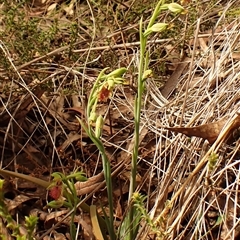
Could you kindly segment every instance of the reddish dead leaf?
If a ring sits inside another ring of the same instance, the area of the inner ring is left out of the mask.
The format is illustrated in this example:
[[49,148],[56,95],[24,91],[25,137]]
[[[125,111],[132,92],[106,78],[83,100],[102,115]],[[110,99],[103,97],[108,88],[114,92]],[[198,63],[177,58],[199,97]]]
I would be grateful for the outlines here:
[[[193,136],[202,138],[206,140],[211,144],[215,142],[224,126],[227,122],[229,120],[225,117],[220,120],[213,123],[205,124],[194,127],[166,127],[164,128],[174,132],[181,133],[182,133],[189,137],[193,137]],[[240,114],[232,125],[229,132],[227,139],[229,143],[232,142],[232,135],[235,129],[239,128],[240,126]]]

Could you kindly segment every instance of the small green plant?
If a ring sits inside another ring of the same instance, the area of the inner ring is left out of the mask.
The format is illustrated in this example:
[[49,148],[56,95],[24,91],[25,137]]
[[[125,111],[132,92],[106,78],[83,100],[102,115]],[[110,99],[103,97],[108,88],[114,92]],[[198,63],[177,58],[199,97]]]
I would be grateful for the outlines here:
[[[71,21],[63,24],[58,17],[51,16],[46,19],[41,17],[37,14],[29,17],[30,2],[26,0],[16,1],[3,0],[0,9],[1,21],[0,38],[8,50],[12,58],[13,55],[14,65],[19,66],[36,58],[47,54],[57,47],[64,46],[69,44],[69,58],[73,58],[74,53],[71,51],[75,42],[77,41],[78,33],[78,26],[75,21],[71,22]],[[4,70],[8,70],[11,69],[9,63],[5,58],[1,58],[0,63],[4,66]],[[33,72],[32,74],[38,75]]]
[[53,180],[51,184],[50,184],[48,188],[49,190],[49,194],[54,200],[48,203],[46,207],[55,208],[59,208],[63,206],[69,209],[74,209],[73,213],[71,215],[70,234],[72,239],[76,239],[76,228],[74,222],[74,216],[76,215],[77,205],[79,203],[80,199],[78,198],[75,186],[75,181],[86,181],[87,179],[82,171],[74,171],[76,172],[70,174],[66,176],[60,172],[56,172],[52,174]]
[[[99,101],[105,101],[110,98],[114,87],[118,84],[124,84],[125,82],[122,76],[126,71],[125,67],[118,69],[106,75],[105,73],[107,69],[102,70],[92,88],[87,106],[86,123],[84,123],[79,117],[78,120],[93,142],[98,148],[102,157],[104,174],[107,186],[109,205],[109,215],[106,219],[106,223],[108,227],[109,234],[111,239],[115,240],[117,235],[119,239],[126,239],[131,240],[136,238],[138,231],[139,223],[142,213],[148,221],[150,219],[146,217],[146,213],[139,207],[142,203],[142,198],[135,196],[134,193],[136,186],[137,164],[139,144],[140,124],[140,117],[142,105],[142,97],[145,90],[145,81],[152,75],[152,71],[149,67],[149,52],[147,49],[147,41],[150,34],[162,32],[172,26],[166,23],[155,23],[161,11],[168,10],[176,15],[184,12],[184,8],[180,5],[176,3],[164,4],[164,0],[161,0],[157,5],[146,29],[144,30],[142,18],[140,22],[140,60],[138,68],[137,93],[134,106],[134,125],[135,123],[134,132],[134,146],[131,165],[131,174],[128,200],[129,206],[129,210],[121,225],[117,234],[114,229],[113,214],[112,190],[111,169],[110,164],[105,152],[104,146],[101,140],[101,133],[104,122],[103,116],[97,114],[97,105]],[[132,204],[132,198],[135,197],[135,205]]]
[[208,164],[208,168],[210,172],[212,172],[216,166],[216,164],[218,160],[218,154],[217,154],[213,152],[209,157]]
[[[37,225],[38,218],[35,216],[31,216],[25,217],[25,227],[27,230],[27,235],[22,235],[19,230],[20,226],[19,224],[16,224],[8,210],[7,206],[4,201],[4,193],[3,188],[4,180],[0,179],[0,217],[1,217],[6,220],[7,225],[6,226],[7,230],[8,229],[12,232],[11,236],[16,238],[18,240],[32,240],[34,239],[33,234]],[[0,237],[1,239],[5,239],[3,235],[0,235]]]
[[[72,224],[76,211],[76,206],[80,203],[80,199],[78,198],[74,184],[75,181],[86,181],[86,177],[84,175],[82,171],[76,171],[66,176],[64,174],[57,172],[52,174],[53,180],[49,182],[27,175],[19,173],[6,170],[0,169],[0,173],[1,175],[14,177],[29,181],[36,184],[49,190],[49,194],[54,200],[48,203],[47,207],[54,208],[58,208],[64,206],[72,211],[73,208],[73,213],[71,214],[72,220]],[[12,217],[7,211],[7,207],[4,202],[4,197],[2,189],[3,189],[3,183],[4,181],[0,179],[0,216],[5,218],[8,224],[7,227],[13,231],[14,236],[19,235],[19,225],[14,225]],[[28,231],[32,233],[34,229],[33,226],[36,222],[37,225],[37,219],[31,216],[26,218],[26,226]],[[70,233],[73,240],[76,233],[75,225],[71,224]],[[83,210],[90,213],[90,208],[87,204],[83,202],[80,206]],[[96,214],[98,218],[102,228],[103,229],[102,223],[104,223],[102,218]],[[18,238],[19,240],[22,239],[33,239],[31,238]]]
[[133,195],[132,200],[133,198],[133,203],[136,208],[141,214],[141,219],[144,219],[153,232],[158,236],[156,237],[163,237],[163,234],[159,229],[154,223],[152,219],[150,217],[146,210],[145,205],[144,207],[144,202],[147,198],[148,197],[144,196],[137,192],[136,191]]
[[46,54],[49,50],[51,41],[55,38],[58,31],[57,27],[53,23],[53,26],[46,31],[40,30],[39,27],[40,19],[35,18],[31,18],[27,21],[25,21],[26,16],[27,17],[25,12],[21,10],[24,6],[25,2],[23,1],[16,5],[10,4],[7,0],[5,2],[2,13],[4,17],[3,20],[5,28],[4,32],[0,33],[0,35],[8,48],[9,46],[14,52],[17,56],[17,61],[21,61],[20,64],[29,61],[39,54]]
[[[137,82],[138,86],[137,94],[135,98],[134,113],[134,122],[135,126],[134,131],[135,144],[134,145],[131,166],[131,175],[129,193],[129,204],[131,200],[136,187],[137,164],[139,144],[140,120],[141,111],[142,105],[142,98],[145,88],[145,83],[148,77],[151,76],[151,71],[149,68],[149,51],[147,48],[147,44],[148,36],[153,33],[157,33],[162,32],[171,27],[170,24],[164,23],[163,22],[159,23],[155,23],[161,11],[168,10],[176,14],[184,13],[184,8],[180,5],[176,3],[164,4],[164,0],[160,0],[155,8],[153,13],[147,26],[146,30],[144,30],[143,23],[143,19],[140,20],[140,26],[139,30],[140,38],[140,60],[138,68],[138,78]],[[135,239],[138,231],[138,226],[139,226],[137,217],[134,221],[134,216],[138,215],[134,206],[131,206],[129,212],[129,226],[136,226],[136,228],[131,228],[129,233],[127,239],[132,240],[130,239]]]
[[105,74],[107,67],[101,71],[93,87],[89,96],[89,100],[87,105],[86,124],[81,119],[77,118],[79,122],[84,129],[87,133],[90,138],[98,148],[102,156],[103,168],[105,178],[107,187],[107,192],[109,204],[109,217],[106,216],[106,223],[110,237],[112,240],[116,239],[116,235],[113,218],[114,214],[113,208],[112,187],[111,172],[111,168],[109,160],[106,154],[104,146],[101,140],[100,140],[102,129],[104,122],[103,116],[97,114],[97,104],[101,101],[105,101],[111,97],[114,87],[118,84],[124,84],[125,80],[122,77],[125,72],[126,72],[126,68],[121,68],[114,71],[108,74]]

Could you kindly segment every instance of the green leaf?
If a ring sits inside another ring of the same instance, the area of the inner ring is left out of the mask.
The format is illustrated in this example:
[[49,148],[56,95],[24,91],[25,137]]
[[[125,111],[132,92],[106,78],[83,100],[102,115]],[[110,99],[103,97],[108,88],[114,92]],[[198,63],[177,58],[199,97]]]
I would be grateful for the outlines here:
[[[142,215],[140,211],[138,211],[138,210],[135,206],[131,206],[131,207],[133,210],[133,221],[131,225],[129,225],[129,212],[127,212],[127,214],[122,223],[119,229],[118,235],[118,239],[122,239],[129,240],[136,239],[137,233],[138,235],[138,230],[140,225],[139,225]],[[131,238],[131,230],[133,234]]]

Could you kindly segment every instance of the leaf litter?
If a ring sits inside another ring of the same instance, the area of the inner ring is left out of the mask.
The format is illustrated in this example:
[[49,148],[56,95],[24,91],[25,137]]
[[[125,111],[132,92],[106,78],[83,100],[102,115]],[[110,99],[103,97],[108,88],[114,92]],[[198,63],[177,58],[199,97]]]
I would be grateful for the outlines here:
[[[240,234],[239,227],[239,200],[238,196],[239,162],[239,137],[234,134],[239,126],[239,65],[237,55],[239,47],[239,23],[235,19],[230,23],[224,21],[224,13],[215,24],[215,32],[204,31],[199,33],[199,42],[188,41],[189,47],[186,52],[191,58],[179,58],[180,62],[172,61],[174,68],[166,78],[165,88],[160,89],[157,81],[153,78],[146,80],[147,91],[141,117],[142,123],[140,136],[138,189],[148,196],[147,204],[151,217],[156,220],[163,215],[162,221],[159,227],[166,235],[165,239],[191,239],[195,236],[205,239],[236,239]],[[9,106],[9,100],[4,94],[1,104],[2,117],[0,121],[3,130],[0,135],[2,166],[42,178],[48,178],[53,171],[61,171],[66,174],[80,166],[89,177],[88,181],[75,183],[79,195],[95,196],[92,200],[101,212],[101,205],[107,203],[104,180],[97,150],[76,122],[75,115],[84,117],[84,103],[87,92],[83,92],[82,86],[84,78],[84,88],[90,90],[92,82],[98,69],[90,74],[81,70],[81,62],[74,62],[73,72],[62,61],[56,65],[50,62],[42,62],[47,56],[42,57],[20,67],[26,72],[49,69],[51,74],[41,81],[42,86],[46,83],[50,84],[49,90],[43,91],[36,86],[28,84],[19,87],[23,92],[19,98],[10,95],[11,104],[15,102],[14,106]],[[126,87],[119,87],[113,94],[111,102],[102,103],[99,109],[106,118],[103,135],[103,139],[113,168],[113,175],[116,179],[114,194],[116,214],[119,221],[124,213],[128,182],[133,140],[133,101],[135,92]],[[68,219],[63,220],[67,212],[63,210],[50,212],[43,211],[46,200],[42,197],[36,201],[35,196],[48,196],[48,192],[38,191],[31,185],[14,184],[13,196],[9,195],[11,209],[23,214],[21,207],[29,200],[40,218],[39,229],[52,230],[54,236],[63,239],[68,237]],[[119,61],[137,66],[137,57],[134,51],[118,50],[118,42],[124,39],[115,34],[114,41],[116,52],[120,56]],[[74,221],[82,226],[84,239],[93,236],[89,216],[83,218],[79,214]],[[41,3],[39,9],[32,9],[40,16],[47,8],[48,14],[53,14],[56,6],[48,0],[46,5]],[[215,167],[210,171],[207,163],[210,156],[209,148],[218,155]],[[139,239],[145,239],[153,233],[143,223]],[[63,222],[64,234],[60,233],[62,229],[52,229],[52,224]],[[74,51],[88,52],[87,44],[80,47],[76,44]],[[104,41],[95,41],[95,52],[103,45]],[[62,5],[62,10],[71,15],[73,8],[66,8]],[[106,25],[102,32],[112,31],[113,26]],[[26,159],[30,159],[35,165],[26,167]],[[174,48],[168,40],[166,52]],[[29,82],[34,83],[31,74],[26,74]],[[99,61],[99,65],[106,63],[107,56]],[[230,134],[235,136],[231,141],[226,141]],[[19,193],[23,196],[21,201],[16,200]],[[26,83],[20,75],[16,79]],[[172,201],[170,206],[166,209],[167,201]],[[235,122],[228,125],[236,114]],[[80,33],[87,38],[86,30]],[[206,159],[202,165],[198,166],[202,159]],[[17,139],[20,144],[16,144],[12,139]],[[195,43],[198,51],[193,51]],[[204,140],[208,140],[212,145],[208,145]],[[60,58],[65,59],[65,52]],[[189,184],[182,188],[185,182]],[[42,153],[41,158],[36,154]],[[35,4],[32,8],[39,8]],[[187,137],[177,133],[184,133]],[[206,18],[203,12],[202,19]],[[221,19],[223,23],[220,27]],[[170,82],[177,79],[174,83]]]

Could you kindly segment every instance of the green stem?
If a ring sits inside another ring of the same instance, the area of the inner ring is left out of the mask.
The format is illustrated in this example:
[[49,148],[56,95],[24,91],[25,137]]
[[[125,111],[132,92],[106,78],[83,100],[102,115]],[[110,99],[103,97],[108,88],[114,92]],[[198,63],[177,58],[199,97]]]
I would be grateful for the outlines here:
[[113,194],[112,188],[111,169],[110,163],[108,158],[105,152],[104,146],[100,140],[94,137],[93,136],[92,140],[98,148],[100,152],[102,157],[103,169],[104,175],[106,182],[107,188],[107,192],[109,204],[109,226],[107,223],[109,233],[111,237],[111,240],[115,240],[116,238],[115,232],[114,229],[114,221],[113,217],[114,213],[113,209],[113,205],[112,192]]
[[113,217],[114,213],[113,208],[112,189],[111,169],[110,163],[105,151],[104,147],[101,141],[101,140],[94,136],[92,129],[87,127],[83,122],[82,120],[77,117],[77,118],[79,122],[83,128],[87,133],[90,138],[97,147],[99,151],[101,154],[102,159],[104,176],[106,181],[107,191],[108,198],[109,204],[109,222],[107,219],[106,222],[107,226],[110,237],[111,240],[115,240],[116,238],[116,236],[114,228],[114,221]]
[[161,10],[161,6],[164,4],[165,0],[160,0],[156,6],[152,15],[150,19],[149,23],[147,27],[147,29],[151,27],[152,27],[152,26],[154,23],[156,19],[159,15]]
[[[143,77],[144,72],[148,69],[148,60],[149,55],[146,53],[147,35],[145,38],[143,31],[143,20],[141,17],[139,29],[140,35],[140,59],[138,73],[138,87],[137,96],[135,97],[134,112],[134,125],[135,123],[134,138],[135,142],[134,145],[131,166],[131,173],[128,202],[129,206],[131,203],[132,197],[136,187],[137,163],[138,155],[139,144],[140,126],[141,109],[142,101],[142,95],[145,87],[145,83]],[[130,206],[129,213],[129,228],[130,226],[129,240],[135,239],[134,238],[137,230],[137,226],[134,222],[134,213],[135,209],[134,206]],[[162,4],[166,1],[160,0],[155,8],[152,16],[147,27],[147,30],[152,27],[152,26],[156,20],[160,13]]]
[[[131,174],[129,191],[129,195],[128,199],[130,205],[131,203],[131,199],[136,187],[137,162],[138,157],[139,141],[140,118],[141,110],[142,99],[142,95],[144,90],[144,83],[142,77],[143,77],[144,67],[144,57],[146,46],[146,39],[143,35],[143,22],[141,17],[140,24],[140,43],[141,41],[140,48],[140,58],[138,80],[138,90],[137,95],[135,99],[135,103],[134,107],[135,113],[134,119],[135,127],[134,133],[135,143],[134,145],[132,158],[131,165]],[[135,231],[133,223],[134,219],[133,220],[134,214],[134,208],[135,207],[131,206],[129,212],[129,222],[130,230],[129,239],[132,240],[135,234]]]

